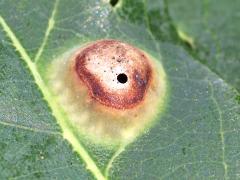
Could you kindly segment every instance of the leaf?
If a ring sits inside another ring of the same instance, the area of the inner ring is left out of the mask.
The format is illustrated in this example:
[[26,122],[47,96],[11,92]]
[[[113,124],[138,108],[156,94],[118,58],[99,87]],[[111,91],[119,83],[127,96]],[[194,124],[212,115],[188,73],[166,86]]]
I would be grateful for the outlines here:
[[[177,32],[168,12],[165,1],[152,1],[152,5],[146,1],[120,1],[113,10],[108,2],[91,0],[90,1],[62,0],[51,1],[15,0],[10,1],[0,0],[0,68],[0,173],[1,179],[11,178],[18,179],[49,179],[53,178],[60,179],[168,179],[204,179],[208,178],[219,179],[239,179],[239,128],[240,124],[238,92],[220,78],[229,73],[228,69],[222,70],[221,77],[213,73],[208,66],[198,62],[200,58],[194,53],[188,51],[179,39]],[[165,112],[159,116],[152,127],[134,140],[131,144],[111,149],[99,144],[95,144],[74,133],[64,123],[67,119],[47,83],[47,71],[52,61],[73,47],[95,40],[105,38],[114,38],[127,42],[145,50],[161,61],[167,75],[168,87],[168,99],[165,103]],[[193,37],[190,33],[181,29],[189,37]],[[162,23],[158,23],[157,17],[162,17]],[[205,51],[200,48],[199,53]],[[184,7],[190,2],[186,1]],[[235,77],[233,72],[230,77]],[[223,53],[228,52],[223,49]]]
[[240,2],[236,0],[230,2],[225,0],[218,0],[192,1],[184,0],[182,1],[174,0],[168,2],[169,13],[176,27],[177,31],[184,33],[192,39],[194,44],[194,48],[195,49],[191,50],[195,57],[201,62],[207,65],[210,69],[216,73],[239,91],[240,89],[240,80],[238,71],[240,67],[240,54],[239,43],[240,37],[239,22],[240,18],[239,14],[240,8]]

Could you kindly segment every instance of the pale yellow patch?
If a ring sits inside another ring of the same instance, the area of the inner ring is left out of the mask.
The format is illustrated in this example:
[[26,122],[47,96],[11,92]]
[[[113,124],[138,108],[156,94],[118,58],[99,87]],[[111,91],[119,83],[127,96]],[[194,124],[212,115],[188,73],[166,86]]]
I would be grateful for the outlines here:
[[125,144],[130,142],[145,129],[156,119],[163,108],[162,107],[165,100],[166,92],[166,76],[162,66],[158,61],[149,55],[147,55],[151,60],[151,65],[153,68],[153,81],[147,92],[144,102],[138,106],[130,109],[121,110],[107,107],[94,100],[89,97],[88,90],[83,84],[79,83],[79,87],[76,87],[76,83],[77,75],[71,73],[72,61],[73,54],[80,48],[77,47],[70,50],[58,58],[54,60],[49,70],[49,85],[54,93],[59,103],[63,108],[67,115],[72,126],[78,130],[81,135],[88,138],[94,143],[107,144]]

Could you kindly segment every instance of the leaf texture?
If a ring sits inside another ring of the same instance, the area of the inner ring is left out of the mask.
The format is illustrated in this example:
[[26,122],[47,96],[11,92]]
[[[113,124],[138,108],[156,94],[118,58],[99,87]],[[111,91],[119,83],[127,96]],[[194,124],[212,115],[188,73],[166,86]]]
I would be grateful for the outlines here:
[[[238,17],[236,7],[227,1],[209,2],[206,12],[208,18],[207,25],[211,31],[202,23],[196,24],[197,20],[202,21],[205,17],[197,11],[206,6],[197,1],[165,1],[161,0],[145,1],[133,1],[121,0],[113,9],[108,2],[95,0],[86,1],[68,0],[45,1],[23,0],[0,0],[0,148],[0,179],[7,179],[144,179],[238,179],[240,174],[239,161],[239,128],[240,124],[238,87],[239,77],[237,70],[239,59],[235,36],[237,35],[239,22],[235,20],[231,27],[227,18]],[[136,139],[130,144],[112,149],[91,142],[61,127],[67,117],[52,94],[50,88],[47,84],[47,70],[52,61],[73,47],[92,41],[106,38],[118,39],[132,44],[147,51],[156,57],[162,63],[167,75],[168,89],[168,99],[165,105],[165,110],[151,128]],[[224,11],[229,9],[228,16],[223,20],[214,11]],[[220,54],[214,53],[217,49],[214,37],[210,32],[214,32],[220,38],[218,46]],[[186,47],[185,43],[194,38],[194,49]],[[178,32],[182,32],[187,36],[183,37]],[[224,24],[226,28],[218,28]],[[67,136],[73,137],[71,142]],[[227,61],[225,57],[231,57]],[[213,22],[218,25],[213,26]]]

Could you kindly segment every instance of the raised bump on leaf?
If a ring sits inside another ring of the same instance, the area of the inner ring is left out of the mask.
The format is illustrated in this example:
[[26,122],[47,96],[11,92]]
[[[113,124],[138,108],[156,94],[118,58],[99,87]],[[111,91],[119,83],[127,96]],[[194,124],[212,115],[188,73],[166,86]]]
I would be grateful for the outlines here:
[[104,41],[99,41],[86,47],[78,53],[76,55],[73,59],[73,74],[77,74],[78,78],[76,78],[76,86],[87,86],[90,97],[102,104],[112,108],[123,109],[133,108],[143,102],[146,93],[151,82],[152,74],[152,68],[149,63],[147,57],[139,50],[127,44],[114,40],[102,40]]
[[140,133],[152,120],[156,119],[156,115],[160,113],[166,94],[166,81],[164,71],[160,63],[148,54],[139,49],[128,44],[117,40],[100,40],[95,42],[90,43],[79,48],[75,48],[66,53],[62,56],[54,61],[50,72],[50,85],[58,98],[59,102],[63,107],[67,114],[72,125],[79,130],[79,133],[91,139],[96,142],[121,143],[130,141]]

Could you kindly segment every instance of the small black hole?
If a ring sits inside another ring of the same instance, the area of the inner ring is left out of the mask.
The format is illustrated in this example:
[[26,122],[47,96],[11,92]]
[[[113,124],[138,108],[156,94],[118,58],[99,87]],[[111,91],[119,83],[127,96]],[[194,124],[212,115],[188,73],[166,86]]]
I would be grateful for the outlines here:
[[118,2],[118,0],[110,0],[110,4],[114,7]]
[[122,73],[118,75],[117,78],[118,82],[123,83],[123,84],[127,82],[128,80],[128,78],[126,74]]

